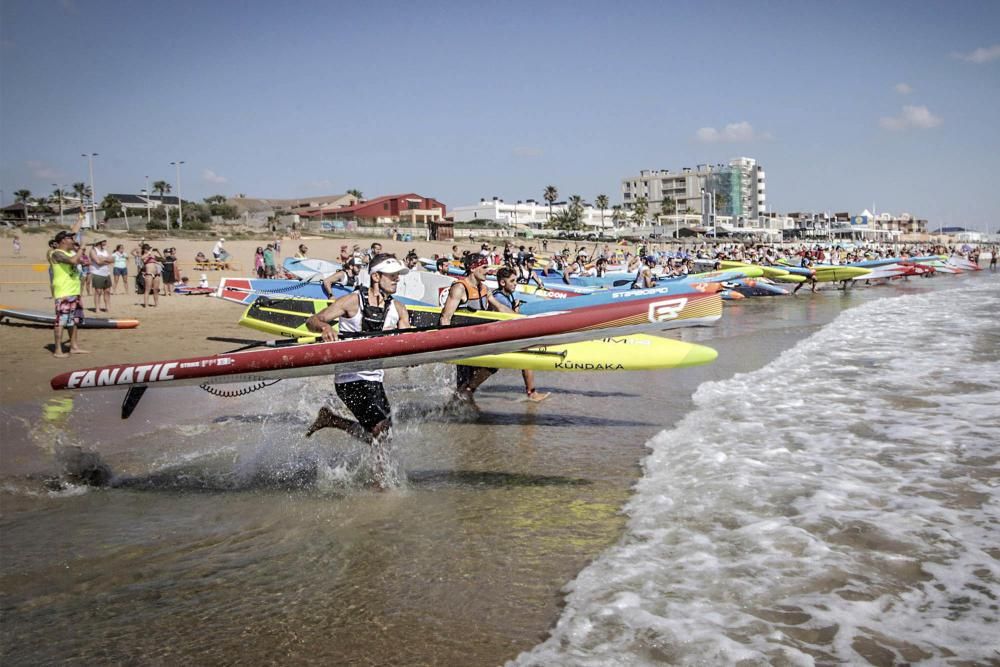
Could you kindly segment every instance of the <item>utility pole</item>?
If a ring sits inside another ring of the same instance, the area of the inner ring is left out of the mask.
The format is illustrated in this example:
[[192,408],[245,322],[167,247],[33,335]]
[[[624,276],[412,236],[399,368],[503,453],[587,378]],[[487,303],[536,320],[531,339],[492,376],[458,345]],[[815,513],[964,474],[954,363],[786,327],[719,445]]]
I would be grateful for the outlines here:
[[186,162],[182,161],[173,161],[169,164],[176,166],[177,180],[178,215],[178,228],[183,229],[182,202],[181,193],[180,170],[180,166]]

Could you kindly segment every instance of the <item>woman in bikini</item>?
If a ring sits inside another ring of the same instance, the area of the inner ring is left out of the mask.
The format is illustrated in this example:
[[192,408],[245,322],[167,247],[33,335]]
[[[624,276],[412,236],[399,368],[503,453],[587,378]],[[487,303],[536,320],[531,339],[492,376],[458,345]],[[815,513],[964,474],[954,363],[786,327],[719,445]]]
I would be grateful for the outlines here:
[[143,262],[142,274],[144,278],[144,296],[143,307],[148,307],[148,298],[152,293],[154,303],[153,306],[158,306],[158,302],[162,270],[159,253],[151,249],[150,245],[146,244],[142,246],[142,264]]

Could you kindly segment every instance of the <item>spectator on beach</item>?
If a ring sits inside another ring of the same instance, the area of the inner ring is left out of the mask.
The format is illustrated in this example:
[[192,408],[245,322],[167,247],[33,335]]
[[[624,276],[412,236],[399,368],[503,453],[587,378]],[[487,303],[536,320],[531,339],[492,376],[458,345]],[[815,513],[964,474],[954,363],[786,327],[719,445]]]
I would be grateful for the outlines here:
[[264,251],[262,247],[257,247],[255,252],[254,261],[254,271],[258,278],[265,278],[265,272]]
[[272,244],[268,244],[264,249],[263,253],[265,276],[267,278],[274,278],[277,273],[275,256],[275,252]]
[[13,236],[13,256],[19,256],[22,248],[20,239],[18,235]]
[[81,250],[82,243],[76,241],[76,250],[80,255],[79,262],[77,266],[79,272],[84,293],[88,296],[91,296],[91,263],[89,251],[85,251]]
[[167,248],[162,259],[162,273],[161,277],[165,296],[172,296],[177,278],[177,261],[175,248]]
[[117,293],[119,282],[121,285],[123,294],[128,292],[127,280],[128,276],[128,255],[125,251],[123,244],[118,244],[112,254],[113,266],[113,278],[112,293]]
[[436,261],[436,273],[447,276],[450,275],[449,267],[451,263],[447,257],[439,257]]
[[[91,265],[91,279],[94,295],[95,309],[106,312],[110,309],[111,269],[114,261],[107,249],[107,240],[103,239],[92,244],[89,252]],[[105,305],[101,308],[102,299]]]
[[307,253],[308,249],[305,244],[299,244],[298,251],[293,258],[303,260],[308,258]]
[[159,290],[160,292],[162,270],[161,257],[158,251],[151,248],[147,243],[142,246],[142,258],[143,266],[142,273],[144,285],[143,296],[143,308],[148,307],[148,300],[151,293],[153,297],[153,307],[158,306]]
[[405,258],[405,264],[410,273],[420,271],[422,268],[419,257],[415,249],[411,249],[407,254]]
[[74,232],[62,230],[54,238],[55,247],[50,254],[52,277],[51,289],[54,300],[55,313],[54,336],[54,357],[63,358],[69,356],[62,349],[62,329],[69,329],[70,354],[83,354],[89,351],[80,348],[78,341],[78,326],[83,322],[84,316],[81,292],[81,278],[77,269],[82,255],[75,250]]
[[217,262],[221,262],[229,257],[229,253],[225,250],[224,245],[225,239],[220,237],[214,246],[212,252],[214,258]]
[[989,266],[989,271],[997,271],[997,255],[1000,254],[1000,247],[994,247],[992,250]]
[[345,244],[340,246],[340,251],[338,259],[341,264],[344,265],[352,258],[352,254],[348,250],[348,245]]

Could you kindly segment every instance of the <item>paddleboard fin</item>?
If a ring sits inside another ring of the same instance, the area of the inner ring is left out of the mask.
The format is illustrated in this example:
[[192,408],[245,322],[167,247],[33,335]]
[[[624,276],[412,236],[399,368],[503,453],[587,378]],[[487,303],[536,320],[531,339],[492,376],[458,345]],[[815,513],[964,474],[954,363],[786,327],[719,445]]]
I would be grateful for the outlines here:
[[129,388],[123,401],[121,408],[121,418],[125,419],[129,418],[141,399],[148,387],[145,385],[137,385]]

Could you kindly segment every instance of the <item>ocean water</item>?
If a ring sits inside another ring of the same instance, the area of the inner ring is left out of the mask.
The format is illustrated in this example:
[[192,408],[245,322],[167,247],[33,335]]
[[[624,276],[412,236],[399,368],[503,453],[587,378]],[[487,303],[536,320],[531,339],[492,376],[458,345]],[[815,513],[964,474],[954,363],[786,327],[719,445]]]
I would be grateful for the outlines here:
[[1000,657],[1000,285],[991,283],[873,300],[849,310],[760,369],[698,387],[694,409],[672,428],[652,437],[635,494],[625,508],[629,526],[619,543],[599,556],[566,587],[566,606],[550,638],[513,661],[518,665],[763,664],[998,664]]

